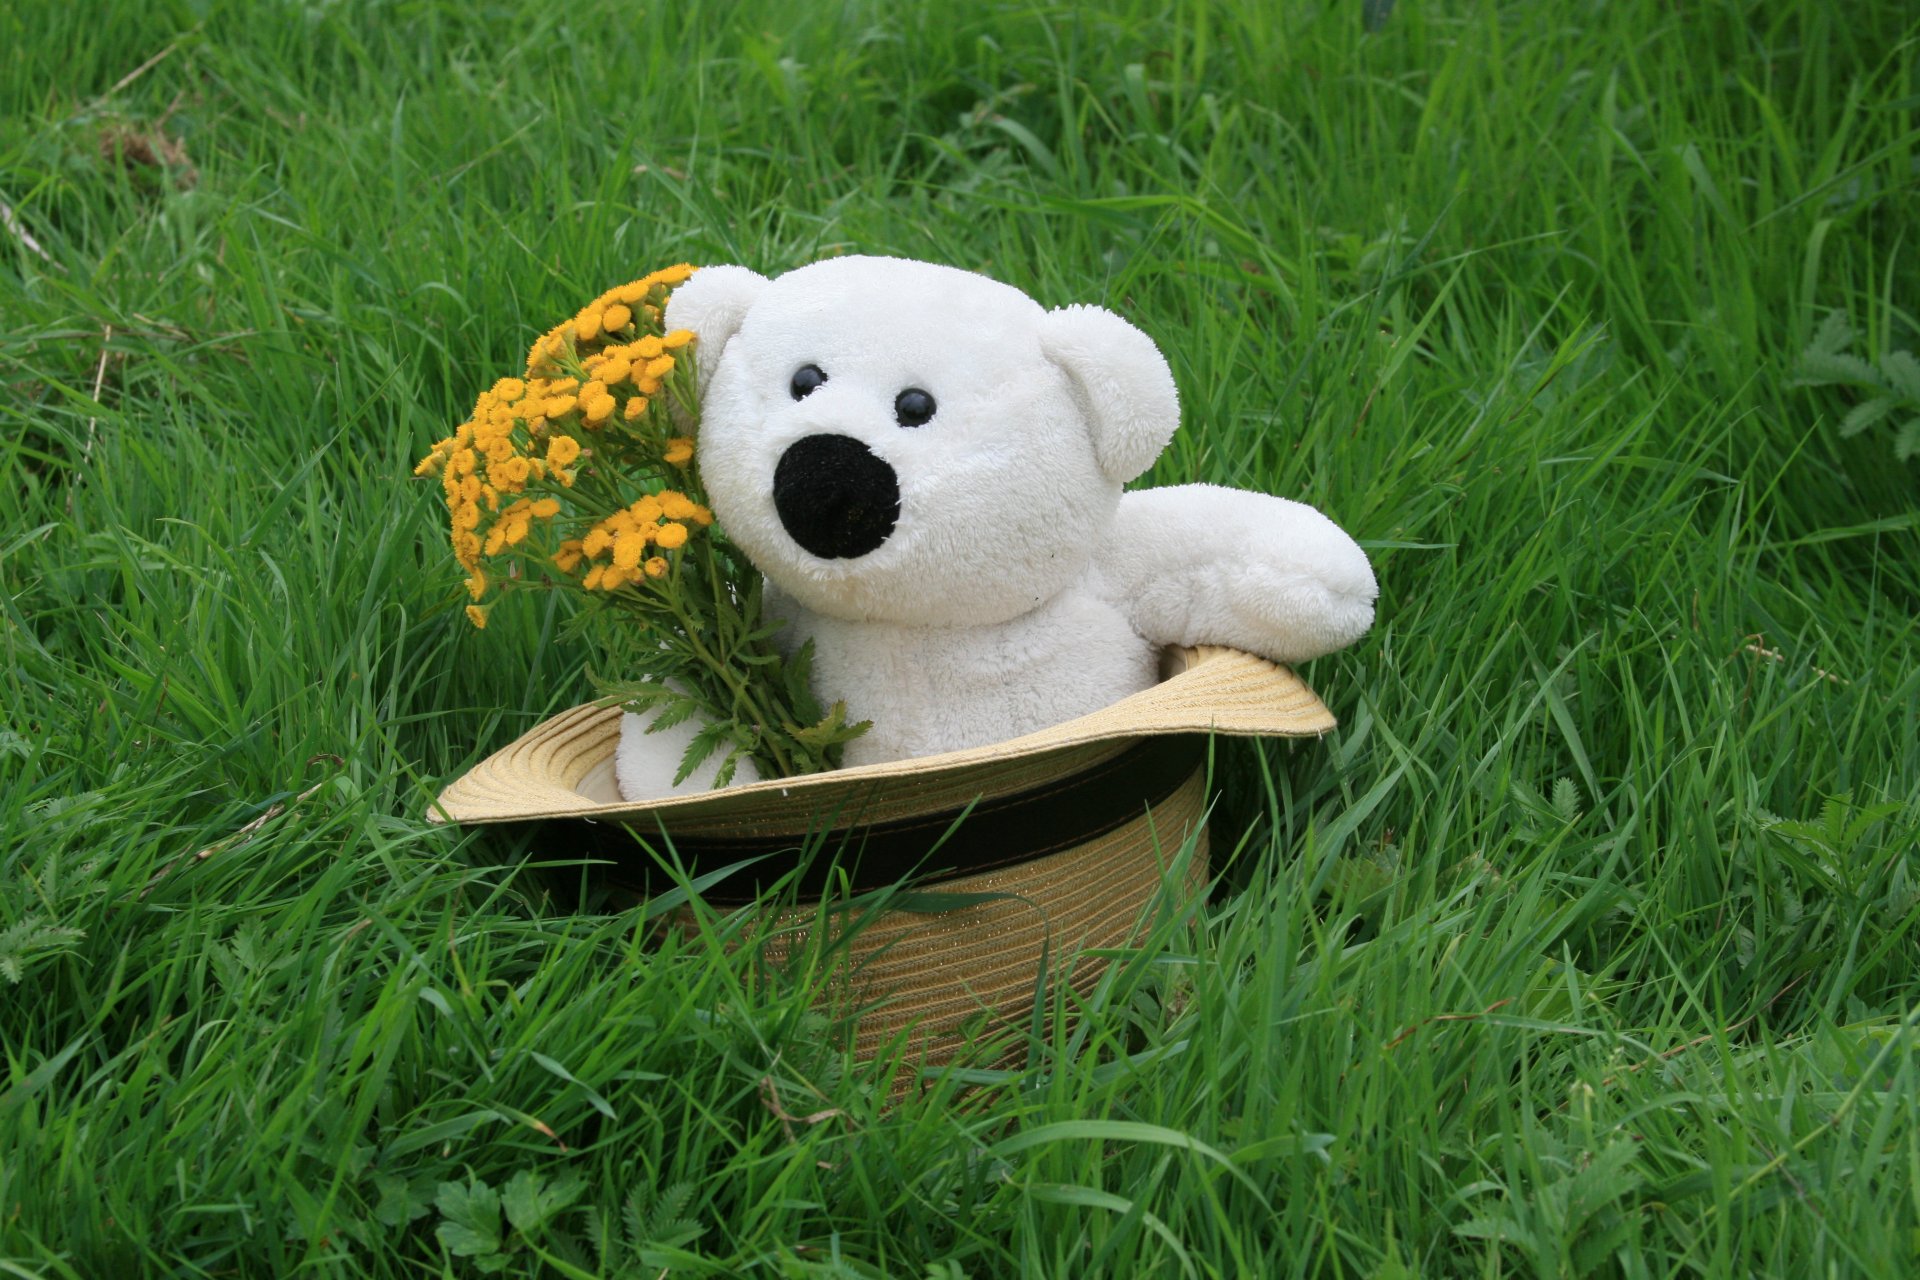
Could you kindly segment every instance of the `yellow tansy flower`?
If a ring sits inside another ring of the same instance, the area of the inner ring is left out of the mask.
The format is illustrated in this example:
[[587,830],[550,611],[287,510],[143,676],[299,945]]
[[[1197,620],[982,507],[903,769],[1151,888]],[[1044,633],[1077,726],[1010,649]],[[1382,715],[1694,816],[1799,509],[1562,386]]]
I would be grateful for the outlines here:
[[623,570],[631,570],[637,567],[643,559],[647,542],[646,538],[638,533],[627,533],[621,535],[615,540],[613,548],[613,563]]
[[[525,376],[500,376],[474,398],[470,415],[414,463],[414,475],[436,479],[443,493],[451,546],[472,605],[464,610],[475,627],[484,627],[503,575],[520,575],[515,556],[532,556],[534,523],[573,516],[585,532],[539,552],[549,579],[607,592],[672,575],[676,553],[713,517],[685,492],[645,493],[646,488],[679,473],[690,486],[695,473],[667,470],[692,467],[699,451],[694,437],[673,435],[652,404],[697,339],[688,329],[662,334],[662,313],[672,289],[694,272],[689,264],[676,264],[608,290],[539,336],[527,348]],[[594,477],[573,469],[594,453],[600,455]],[[639,498],[622,509],[613,494],[626,487]],[[633,425],[627,431],[599,432],[616,416]],[[570,503],[558,495],[586,476]],[[496,555],[510,565],[488,562]]]

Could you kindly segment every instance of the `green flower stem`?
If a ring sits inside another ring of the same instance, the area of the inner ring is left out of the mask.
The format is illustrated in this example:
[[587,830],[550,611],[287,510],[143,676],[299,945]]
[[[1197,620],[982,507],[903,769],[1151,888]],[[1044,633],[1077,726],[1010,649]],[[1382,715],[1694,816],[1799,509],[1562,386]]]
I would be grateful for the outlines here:
[[781,777],[794,774],[794,762],[782,748],[777,736],[766,732],[766,726],[779,724],[779,720],[761,705],[752,687],[733,666],[710,652],[699,638],[699,626],[680,599],[677,591],[662,589],[659,594],[681,625],[682,632],[695,655],[708,671],[719,678],[733,694],[736,713],[743,710],[751,714],[751,722],[761,729],[756,738],[758,746],[769,754]]

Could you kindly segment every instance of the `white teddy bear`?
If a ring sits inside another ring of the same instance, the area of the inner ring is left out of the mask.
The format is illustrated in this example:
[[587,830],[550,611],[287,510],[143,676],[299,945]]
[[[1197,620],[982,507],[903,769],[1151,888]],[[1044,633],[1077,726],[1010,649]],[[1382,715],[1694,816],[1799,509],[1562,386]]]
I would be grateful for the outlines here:
[[[703,409],[698,431],[701,470],[717,519],[766,577],[769,612],[787,620],[783,645],[814,641],[813,683],[823,705],[839,700],[873,727],[844,750],[848,767],[993,743],[1095,711],[1154,683],[1162,646],[1216,643],[1295,663],[1353,642],[1370,627],[1377,587],[1364,552],[1315,508],[1277,497],[1198,484],[1122,493],[1153,462],[1178,427],[1178,396],[1166,361],[1146,334],[1098,306],[1047,310],[1016,289],[964,270],[903,259],[844,256],[768,279],[738,266],[704,267],[671,296],[665,323],[694,331]],[[648,735],[645,717],[626,715],[615,770],[629,800],[708,788],[712,764],[675,789],[669,784],[694,725]]]

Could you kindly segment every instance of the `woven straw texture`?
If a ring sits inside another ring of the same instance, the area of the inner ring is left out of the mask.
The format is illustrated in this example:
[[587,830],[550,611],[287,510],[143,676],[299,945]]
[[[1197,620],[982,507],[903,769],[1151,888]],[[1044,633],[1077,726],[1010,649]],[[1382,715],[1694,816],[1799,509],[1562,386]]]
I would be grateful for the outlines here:
[[[621,800],[611,773],[621,714],[618,708],[582,705],[544,722],[445,788],[429,816],[468,825],[556,818],[617,823],[676,836],[804,836],[825,830],[829,840],[857,840],[862,826],[905,820],[1007,796],[1027,796],[1113,759],[1144,736],[1199,733],[1300,737],[1324,734],[1336,722],[1316,695],[1287,668],[1232,649],[1202,648],[1169,651],[1160,684],[1088,716],[992,746],[644,803]],[[908,1058],[944,1063],[986,1030],[1020,1026],[1029,1018],[1044,956],[1049,990],[1063,980],[1084,994],[1099,979],[1107,962],[1084,952],[1130,945],[1162,890],[1166,867],[1190,837],[1196,845],[1182,885],[1188,894],[1206,882],[1205,781],[1197,771],[1158,803],[1104,833],[1069,849],[923,887],[942,894],[1008,895],[936,913],[891,909],[860,922],[843,948],[831,998],[843,1013],[859,1011],[854,1050],[863,1060],[905,1032]],[[820,916],[804,907],[782,916],[767,958],[778,961],[793,953]]]
[[[937,913],[889,909],[860,921],[844,944],[829,995],[836,1013],[859,1013],[852,1046],[857,1059],[868,1060],[905,1032],[904,1061],[943,1064],[998,1032],[1028,1026],[1044,957],[1048,991],[1066,981],[1084,997],[1105,971],[1107,959],[1083,952],[1129,946],[1151,922],[1149,911],[1161,893],[1166,869],[1192,834],[1196,843],[1168,909],[1179,907],[1207,881],[1204,777],[1198,771],[1165,800],[1122,827],[1070,850],[985,873],[941,881],[930,889],[942,895],[993,894],[1006,896]],[[768,960],[781,964],[802,947],[820,915],[805,908],[782,915],[766,951]],[[692,924],[691,915],[679,912],[676,923]]]

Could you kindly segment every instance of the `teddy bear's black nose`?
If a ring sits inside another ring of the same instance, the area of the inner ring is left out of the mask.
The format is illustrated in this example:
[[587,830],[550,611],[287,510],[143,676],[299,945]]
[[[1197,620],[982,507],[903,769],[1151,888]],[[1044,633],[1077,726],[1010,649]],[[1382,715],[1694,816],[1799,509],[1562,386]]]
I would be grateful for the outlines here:
[[895,470],[857,439],[835,433],[800,438],[783,453],[775,469],[773,499],[784,528],[800,547],[820,558],[856,558],[876,550],[893,532],[900,513],[900,493]]

